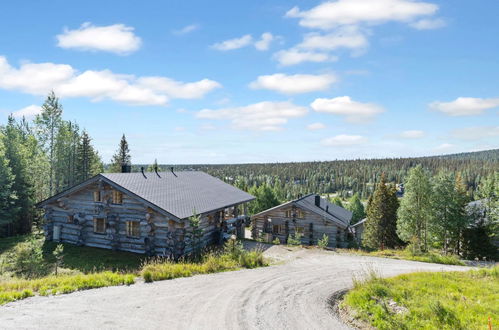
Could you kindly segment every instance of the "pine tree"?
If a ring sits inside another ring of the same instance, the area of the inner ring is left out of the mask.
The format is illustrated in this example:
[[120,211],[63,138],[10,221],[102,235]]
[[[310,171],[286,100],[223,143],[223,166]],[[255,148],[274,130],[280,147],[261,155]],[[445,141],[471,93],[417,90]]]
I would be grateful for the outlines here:
[[149,165],[146,170],[148,172],[155,172],[155,170],[158,170],[159,172],[159,168],[158,164],[157,159],[155,159],[153,164]]
[[265,183],[258,187],[254,186],[250,189],[249,193],[255,196],[257,199],[250,203],[249,210],[250,214],[255,214],[262,211],[278,205],[279,205],[279,201],[276,196],[274,190]]
[[398,202],[395,191],[395,188],[387,185],[385,175],[383,174],[380,181],[377,186],[372,197],[369,201],[367,209],[367,219],[365,223],[365,228],[362,240],[364,246],[374,249],[393,248],[399,244],[399,240],[396,231],[396,217],[398,206]]
[[341,199],[339,196],[336,196],[331,199],[330,198],[331,203],[332,203],[338,206],[343,207],[344,207]]
[[113,156],[110,168],[111,172],[121,172],[123,164],[124,165],[131,165],[131,159],[129,147],[128,148],[128,143],[124,134],[123,135],[120,142],[119,148],[115,154]]
[[28,153],[24,144],[21,133],[13,117],[9,116],[7,125],[3,128],[4,146],[4,156],[8,161],[9,167],[14,178],[13,183],[11,188],[13,193],[17,197],[14,202],[14,206],[15,212],[12,214],[15,225],[15,230],[16,234],[22,234],[30,232],[34,214],[34,194],[33,187],[29,178],[28,165],[29,164]]
[[416,243],[418,249],[422,251],[427,251],[428,247],[428,222],[432,215],[432,192],[429,174],[423,169],[420,164],[409,171],[409,176],[405,184],[405,191],[404,196],[401,201],[398,213],[397,231],[400,238],[406,242],[413,241]]
[[17,197],[13,191],[12,188],[14,181],[14,177],[11,172],[7,158],[5,156],[5,147],[3,143],[4,139],[3,134],[0,132],[0,238],[3,237],[13,235],[12,223],[17,212],[15,204]]
[[347,204],[347,209],[352,212],[352,215],[351,224],[354,224],[363,219],[366,215],[364,206],[361,201],[358,193],[356,193],[350,198],[348,206]]
[[52,91],[47,98],[42,106],[42,110],[40,114],[36,116],[35,121],[40,142],[44,146],[46,153],[47,151],[50,166],[49,171],[49,193],[54,194],[55,181],[54,174],[56,163],[55,153],[56,143],[56,139],[60,125],[62,121],[62,114],[63,108],[54,92]]

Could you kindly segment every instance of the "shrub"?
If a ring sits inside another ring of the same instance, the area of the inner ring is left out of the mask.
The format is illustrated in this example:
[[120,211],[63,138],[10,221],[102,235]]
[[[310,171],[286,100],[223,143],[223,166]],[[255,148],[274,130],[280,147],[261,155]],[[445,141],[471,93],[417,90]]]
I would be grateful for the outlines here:
[[47,274],[47,266],[44,261],[43,254],[43,239],[36,239],[35,237],[31,237],[28,241],[18,244],[8,256],[8,269],[17,275],[22,277],[31,278],[38,277]]
[[64,256],[63,254],[64,252],[64,247],[62,244],[58,244],[57,246],[52,253],[55,258],[55,275],[59,274],[58,273],[58,269],[62,264]]
[[287,244],[291,246],[297,246],[301,245],[301,240],[302,234],[298,233],[293,234],[295,235],[291,235],[288,237],[288,241]]
[[329,244],[329,236],[325,234],[324,234],[322,238],[318,240],[318,244],[319,248],[326,249]]
[[272,244],[277,245],[279,245],[281,243],[278,237],[276,237],[272,242]]
[[241,267],[248,268],[255,268],[264,266],[268,265],[263,255],[263,251],[255,249],[251,251],[243,253],[239,258],[239,264]]

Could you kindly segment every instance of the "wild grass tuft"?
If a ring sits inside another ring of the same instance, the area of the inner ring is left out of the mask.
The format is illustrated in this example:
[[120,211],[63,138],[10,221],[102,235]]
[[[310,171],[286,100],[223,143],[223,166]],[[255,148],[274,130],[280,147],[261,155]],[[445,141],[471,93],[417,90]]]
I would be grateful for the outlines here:
[[380,329],[475,329],[486,328],[489,315],[495,323],[499,314],[499,265],[493,268],[474,270],[466,272],[430,272],[407,274],[387,279],[382,279],[376,276],[368,276],[363,280],[355,279],[354,288],[345,296],[343,304],[352,309],[357,317]]

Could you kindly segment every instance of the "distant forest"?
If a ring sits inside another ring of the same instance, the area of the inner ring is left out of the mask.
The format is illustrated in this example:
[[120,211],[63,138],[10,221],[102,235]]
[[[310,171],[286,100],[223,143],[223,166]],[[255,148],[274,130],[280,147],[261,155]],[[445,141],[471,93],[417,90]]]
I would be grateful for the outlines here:
[[[316,162],[278,163],[246,164],[194,165],[175,165],[174,170],[184,170],[188,169],[204,171],[210,174],[245,190],[266,183],[274,188],[280,200],[289,200],[308,193],[337,193],[345,199],[355,193],[359,193],[362,199],[366,199],[372,194],[375,184],[379,181],[381,174],[385,173],[387,181],[398,184],[403,184],[410,168],[420,164],[434,175],[443,171],[460,173],[471,197],[481,181],[499,169],[499,148],[493,150],[429,157],[344,160]],[[139,171],[141,167],[152,169],[151,165],[134,165],[132,171]],[[160,171],[170,171],[170,165],[159,165]]]

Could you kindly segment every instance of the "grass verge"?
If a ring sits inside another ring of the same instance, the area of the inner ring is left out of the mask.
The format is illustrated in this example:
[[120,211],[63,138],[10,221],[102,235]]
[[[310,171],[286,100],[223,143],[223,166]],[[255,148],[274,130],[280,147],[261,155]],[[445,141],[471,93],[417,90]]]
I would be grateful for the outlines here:
[[357,319],[364,321],[379,329],[487,329],[488,317],[491,317],[493,325],[499,325],[499,265],[493,268],[476,270],[465,272],[429,272],[408,274],[386,279],[379,277],[375,272],[371,272],[367,279],[362,281],[354,281],[354,287],[344,298],[341,306],[350,310],[350,315]]
[[415,261],[433,263],[452,265],[464,265],[466,264],[455,255],[443,255],[439,253],[435,252],[429,252],[417,254],[412,253],[406,249],[405,250],[397,249],[388,249],[369,252],[364,250],[356,249],[336,249],[340,252],[342,252],[360,255],[379,257],[408,260]]

